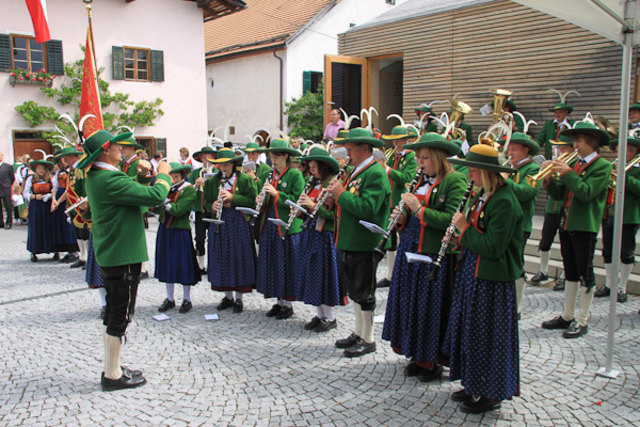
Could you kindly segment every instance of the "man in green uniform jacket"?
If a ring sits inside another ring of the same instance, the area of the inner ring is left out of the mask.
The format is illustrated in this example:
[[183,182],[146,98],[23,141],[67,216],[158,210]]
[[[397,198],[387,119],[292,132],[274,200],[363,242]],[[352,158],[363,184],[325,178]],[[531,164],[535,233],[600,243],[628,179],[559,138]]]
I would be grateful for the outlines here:
[[85,187],[90,204],[90,215],[92,222],[93,241],[97,263],[100,267],[105,286],[107,304],[103,323],[106,327],[104,334],[105,358],[105,367],[101,381],[102,389],[107,391],[140,386],[146,382],[140,371],[132,371],[120,367],[120,354],[123,335],[134,311],[141,264],[148,259],[142,211],[142,207],[160,205],[168,195],[171,186],[170,167],[167,162],[159,162],[155,185],[151,186],[144,186],[120,171],[117,166],[122,156],[122,150],[119,142],[123,139],[129,137],[132,133],[125,133],[115,137],[105,130],[99,130],[86,140],[84,146],[86,155],[77,167],[84,169],[91,166],[86,178]]
[[370,232],[358,222],[362,220],[374,223],[381,227],[385,227],[388,220],[390,188],[388,178],[383,167],[373,159],[373,147],[382,148],[383,143],[372,136],[369,130],[361,128],[349,130],[348,138],[336,143],[344,145],[354,167],[344,182],[334,179],[326,189],[333,194],[336,205],[336,222],[335,241],[336,247],[340,252],[340,285],[353,301],[356,318],[355,332],[347,338],[336,341],[336,347],[345,349],[345,357],[358,357],[376,350],[373,335],[373,315],[375,307],[375,274],[379,258],[374,250],[381,241],[381,236]]

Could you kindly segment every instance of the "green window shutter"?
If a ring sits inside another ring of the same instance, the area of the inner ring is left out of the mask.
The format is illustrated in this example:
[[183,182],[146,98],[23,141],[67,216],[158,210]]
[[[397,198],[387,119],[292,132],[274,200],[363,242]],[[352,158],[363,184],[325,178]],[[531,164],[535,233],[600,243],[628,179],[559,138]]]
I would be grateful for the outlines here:
[[124,80],[124,51],[122,47],[118,46],[112,46],[112,80]]
[[164,81],[164,72],[163,55],[163,51],[151,50],[151,81],[161,82]]
[[11,45],[10,36],[7,34],[0,34],[0,71],[5,71],[8,69],[12,68]]
[[309,71],[303,71],[303,94],[305,94],[311,91],[311,72]]
[[63,56],[62,41],[58,40],[51,40],[46,42],[47,62],[47,72],[55,75],[60,76],[64,75],[64,65]]
[[166,157],[167,153],[166,152],[166,138],[156,138],[156,145],[155,149],[157,153],[157,151],[162,151]]

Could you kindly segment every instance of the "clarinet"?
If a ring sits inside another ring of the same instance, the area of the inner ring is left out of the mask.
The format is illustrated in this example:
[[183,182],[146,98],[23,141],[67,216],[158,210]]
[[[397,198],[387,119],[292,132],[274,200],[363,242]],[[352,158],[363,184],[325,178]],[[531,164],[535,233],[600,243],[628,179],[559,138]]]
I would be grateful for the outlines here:
[[[217,221],[221,221],[222,212],[223,208],[223,201],[221,195],[221,193],[223,190],[225,182],[224,178],[226,177],[221,172],[218,199],[217,199],[220,203],[219,208],[217,211],[216,215],[216,219]],[[220,229],[220,222],[217,222],[215,226],[215,234],[220,234],[221,230]]]
[[[297,217],[297,213],[293,207],[290,209],[290,213],[288,223],[282,235],[281,239],[284,241],[291,227],[293,222]],[[302,194],[307,194],[315,180],[312,174],[305,184]]]
[[259,199],[255,209],[256,213],[252,215],[250,222],[250,226],[254,226],[258,216],[266,199],[266,190],[265,188],[266,184],[271,182],[274,172],[272,168],[267,177],[259,195]]
[[[303,228],[307,228],[315,217],[318,212],[328,198],[332,194],[326,190],[319,198],[316,205],[313,210],[309,215],[302,225]],[[351,163],[351,159],[348,159],[344,166],[341,168],[335,178],[336,179],[341,179],[350,163]]]
[[[449,244],[454,233],[456,228],[452,220],[446,231],[445,236],[438,254],[437,260],[433,263],[434,266],[429,276],[429,280],[435,280]],[[457,212],[463,212],[464,208],[473,188],[473,182],[470,181],[468,186],[456,211]]]
[[[385,235],[375,251],[383,255],[385,252],[384,247],[389,238],[390,234],[395,227],[398,222],[405,207],[406,204],[402,199],[398,204],[396,209],[398,209],[396,214],[392,215],[389,222]],[[412,181],[410,182],[408,190],[409,193],[413,193],[415,190],[418,183],[419,179],[422,174],[422,168],[418,168],[418,169]]]

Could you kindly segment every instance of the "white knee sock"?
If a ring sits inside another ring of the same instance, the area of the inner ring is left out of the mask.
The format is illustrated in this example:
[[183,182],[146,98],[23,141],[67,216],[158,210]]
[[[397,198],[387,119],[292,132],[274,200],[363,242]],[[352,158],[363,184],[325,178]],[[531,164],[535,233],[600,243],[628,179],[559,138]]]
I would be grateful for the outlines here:
[[361,311],[362,325],[362,334],[361,338],[367,343],[371,343],[374,341],[373,326],[374,325],[373,321],[374,311],[363,310]]
[[606,281],[604,286],[610,289],[611,289],[614,278],[614,276],[613,267],[611,263],[605,263]]
[[516,280],[516,294],[517,312],[520,313],[521,302],[523,297],[526,285],[526,283],[525,279],[521,277]]
[[172,283],[166,283],[166,289],[167,299],[172,302],[175,301],[174,296],[174,284]]
[[386,255],[387,261],[387,273],[386,277],[389,282],[392,278],[392,276],[394,268],[396,256],[396,251],[387,251]]
[[191,287],[192,286],[189,286],[183,285],[183,301],[191,301],[190,295]]
[[243,293],[241,292],[237,292],[236,290],[235,294],[236,300],[241,301],[243,300]]
[[109,335],[105,333],[104,342],[105,346],[104,367],[104,371],[105,377],[115,380],[119,379],[123,375],[120,366],[120,355],[122,343],[122,338]]
[[362,337],[363,330],[361,313],[362,313],[361,307],[359,303],[353,302],[354,311],[355,315],[355,329],[354,333],[359,337]]
[[541,251],[540,254],[540,272],[545,273],[543,274],[548,275],[548,267],[550,256],[550,251]]
[[79,256],[79,260],[86,262],[87,257],[87,253],[88,241],[86,240],[82,240],[78,239],[77,242],[78,247],[79,251],[78,258]]
[[562,318],[566,321],[574,320],[575,316],[575,310],[578,291],[579,283],[575,281],[565,281],[565,286],[564,295],[565,301],[564,306],[564,310],[562,314]]
[[282,305],[283,307],[292,308],[292,301],[290,301],[282,300]]
[[102,307],[106,306],[106,290],[103,286],[102,288],[98,288],[101,305]]
[[142,262],[141,267],[141,273],[147,272],[148,271],[147,268],[147,262]]
[[620,282],[618,290],[618,292],[621,292],[626,293],[627,291],[627,285],[632,269],[634,265],[633,263],[629,264],[621,264],[620,267]]
[[322,305],[318,305],[317,308],[317,316],[319,319],[323,319],[324,317],[324,312],[323,307]]
[[199,255],[201,256],[197,256],[197,260],[199,268],[201,269],[205,269],[205,256],[203,255]]
[[591,289],[590,292],[586,293],[587,287],[580,287],[579,291],[580,299],[580,309],[576,317],[576,319],[581,326],[586,326],[588,322],[591,307],[594,296],[595,289]]
[[323,313],[325,319],[329,321],[334,321],[335,319],[335,315],[332,306],[325,305],[321,305]]
[[225,297],[228,299],[233,300],[233,291],[225,291]]

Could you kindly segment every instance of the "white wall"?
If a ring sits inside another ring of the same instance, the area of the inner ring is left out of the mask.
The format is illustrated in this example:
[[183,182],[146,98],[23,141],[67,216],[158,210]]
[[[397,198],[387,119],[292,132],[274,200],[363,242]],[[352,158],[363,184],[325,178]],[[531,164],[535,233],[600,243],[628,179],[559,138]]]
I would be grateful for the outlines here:
[[[161,108],[166,114],[158,119],[153,127],[135,129],[136,136],[152,136],[167,139],[167,150],[170,157],[178,158],[178,147],[187,146],[192,152],[201,147],[206,136],[206,104],[203,25],[202,10],[196,7],[195,2],[171,0],[137,0],[128,4],[123,0],[103,0],[93,3],[93,24],[97,66],[106,68],[101,77],[109,82],[111,91],[129,93],[132,101],[151,100],[159,96],[163,101]],[[83,58],[80,46],[85,44],[87,17],[83,2],[77,0],[56,0],[47,4],[51,38],[62,40],[65,63]],[[0,151],[4,151],[7,161],[13,161],[12,130],[27,130],[30,126],[15,112],[14,107],[30,99],[62,110],[62,106],[56,102],[47,100],[37,86],[23,85],[9,86],[9,73],[0,73]],[[112,69],[111,52],[114,45],[150,48],[164,51],[165,82],[133,82],[121,80],[111,81]],[[21,1],[4,1],[0,18],[0,32],[5,34],[16,33],[33,35],[33,27],[25,3]],[[54,85],[60,85],[62,79],[55,79]]]

